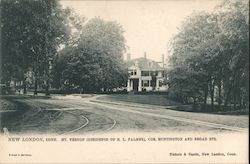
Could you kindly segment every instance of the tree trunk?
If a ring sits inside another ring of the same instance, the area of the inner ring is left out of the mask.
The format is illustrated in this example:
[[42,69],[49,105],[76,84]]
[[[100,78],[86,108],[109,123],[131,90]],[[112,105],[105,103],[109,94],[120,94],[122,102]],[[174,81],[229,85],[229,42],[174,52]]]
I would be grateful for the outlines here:
[[34,95],[37,95],[37,79],[35,79],[35,84],[34,88],[35,86],[34,91]]
[[46,88],[45,95],[48,96],[50,95],[49,88],[49,80],[47,80],[46,83]]
[[241,110],[243,106],[243,99],[242,92],[240,92],[239,97],[239,106]]
[[204,91],[204,100],[202,110],[207,111],[207,103],[208,89],[208,84],[206,84]]
[[196,110],[195,105],[196,105],[195,98],[193,96],[193,109]]
[[50,90],[50,69],[49,71],[50,67],[50,63],[48,61],[48,67],[46,67],[46,74],[47,78],[46,83],[45,95],[48,96],[50,95],[49,88]]
[[17,84],[16,79],[14,79],[14,89],[16,94],[17,89],[16,84],[16,82]]
[[206,84],[206,86],[204,90],[204,103],[203,101],[204,105],[204,109],[205,111],[207,107],[207,103],[208,91],[208,84]]
[[229,88],[228,89],[228,90],[226,94],[225,95],[225,99],[224,106],[227,106],[230,98],[231,91],[231,87]]
[[210,90],[211,104],[211,108],[213,111],[214,107],[214,80],[211,80],[210,83]]
[[27,94],[27,90],[26,81],[26,77],[23,81],[23,90],[24,88],[23,94]]
[[221,80],[219,80],[218,87],[219,96],[218,103],[219,107],[219,111],[221,111],[221,103],[222,99],[221,92]]
[[34,91],[34,95],[37,95],[37,90],[38,84],[37,77],[37,73],[36,70],[34,76],[35,74],[35,82]]
[[35,79],[34,94],[35,95],[37,95],[37,91],[38,83],[37,78],[38,80],[38,55],[35,53],[34,52],[35,57],[35,61],[33,67],[34,76],[32,77]]
[[236,108],[236,95],[238,95],[234,93],[233,98],[233,109],[235,112]]
[[46,84],[46,89],[45,94],[46,96],[50,95],[49,89],[50,85],[50,61],[48,60],[49,58],[50,51],[48,47],[49,43],[49,41],[48,36],[51,31],[50,27],[51,27],[50,21],[50,17],[49,17],[52,11],[50,10],[52,10],[51,7],[51,1],[50,1],[47,7],[47,12],[46,14],[48,15],[47,20],[48,18],[47,22],[48,20],[47,25],[47,29],[45,33],[45,45],[46,61],[45,59],[46,63],[47,64],[49,64],[44,68],[46,69],[45,72],[47,77]]

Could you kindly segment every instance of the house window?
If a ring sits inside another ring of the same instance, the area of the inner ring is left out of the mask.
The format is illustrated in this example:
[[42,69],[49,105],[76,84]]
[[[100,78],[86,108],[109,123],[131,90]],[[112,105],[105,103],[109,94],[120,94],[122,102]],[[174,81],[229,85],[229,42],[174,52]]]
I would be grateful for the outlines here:
[[141,72],[142,76],[149,76],[149,71],[143,71]]
[[157,76],[158,74],[158,72],[156,71],[150,71],[150,76]]
[[137,71],[135,70],[130,70],[129,73],[131,75],[137,75]]
[[148,87],[149,85],[149,80],[144,80],[142,81],[143,87]]
[[160,80],[159,83],[159,87],[162,87],[163,85],[163,81]]

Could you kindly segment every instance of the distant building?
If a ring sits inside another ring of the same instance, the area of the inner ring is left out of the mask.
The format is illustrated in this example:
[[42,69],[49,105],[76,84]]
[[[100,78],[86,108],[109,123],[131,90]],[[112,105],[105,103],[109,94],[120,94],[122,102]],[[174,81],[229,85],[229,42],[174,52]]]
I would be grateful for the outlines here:
[[166,83],[167,78],[166,76],[164,67],[161,66],[162,65],[164,66],[164,61],[160,64],[158,64],[162,62],[156,62],[147,58],[145,52],[144,57],[130,60],[130,53],[127,59],[128,70],[129,76],[127,84],[127,91],[129,92],[133,91],[137,92],[148,91],[167,91],[168,87]]

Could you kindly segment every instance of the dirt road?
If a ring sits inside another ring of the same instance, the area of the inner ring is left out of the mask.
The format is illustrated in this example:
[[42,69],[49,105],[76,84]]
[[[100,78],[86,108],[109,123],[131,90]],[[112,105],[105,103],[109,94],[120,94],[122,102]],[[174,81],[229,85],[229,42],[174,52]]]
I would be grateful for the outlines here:
[[248,133],[248,116],[230,116],[184,112],[167,109],[167,107],[141,104],[136,104],[123,102],[98,100],[99,96],[85,95],[77,96],[53,96],[49,99],[14,96],[8,99],[17,105],[16,112],[12,112],[12,115],[8,115],[1,113],[1,126],[9,129],[10,133],[21,134],[25,133],[26,134],[32,133],[33,134],[46,134],[62,135],[73,134],[123,132],[172,132],[195,132],[197,133],[202,132],[225,133],[237,132],[244,133]]

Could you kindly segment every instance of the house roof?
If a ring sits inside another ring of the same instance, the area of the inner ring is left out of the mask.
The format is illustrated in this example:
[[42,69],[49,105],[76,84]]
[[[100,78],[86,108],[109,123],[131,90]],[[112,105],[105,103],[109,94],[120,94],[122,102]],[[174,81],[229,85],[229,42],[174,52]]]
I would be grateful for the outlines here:
[[127,66],[129,67],[138,65],[138,67],[142,70],[162,70],[163,68],[156,62],[152,60],[142,57],[140,58],[138,58],[127,61]]

